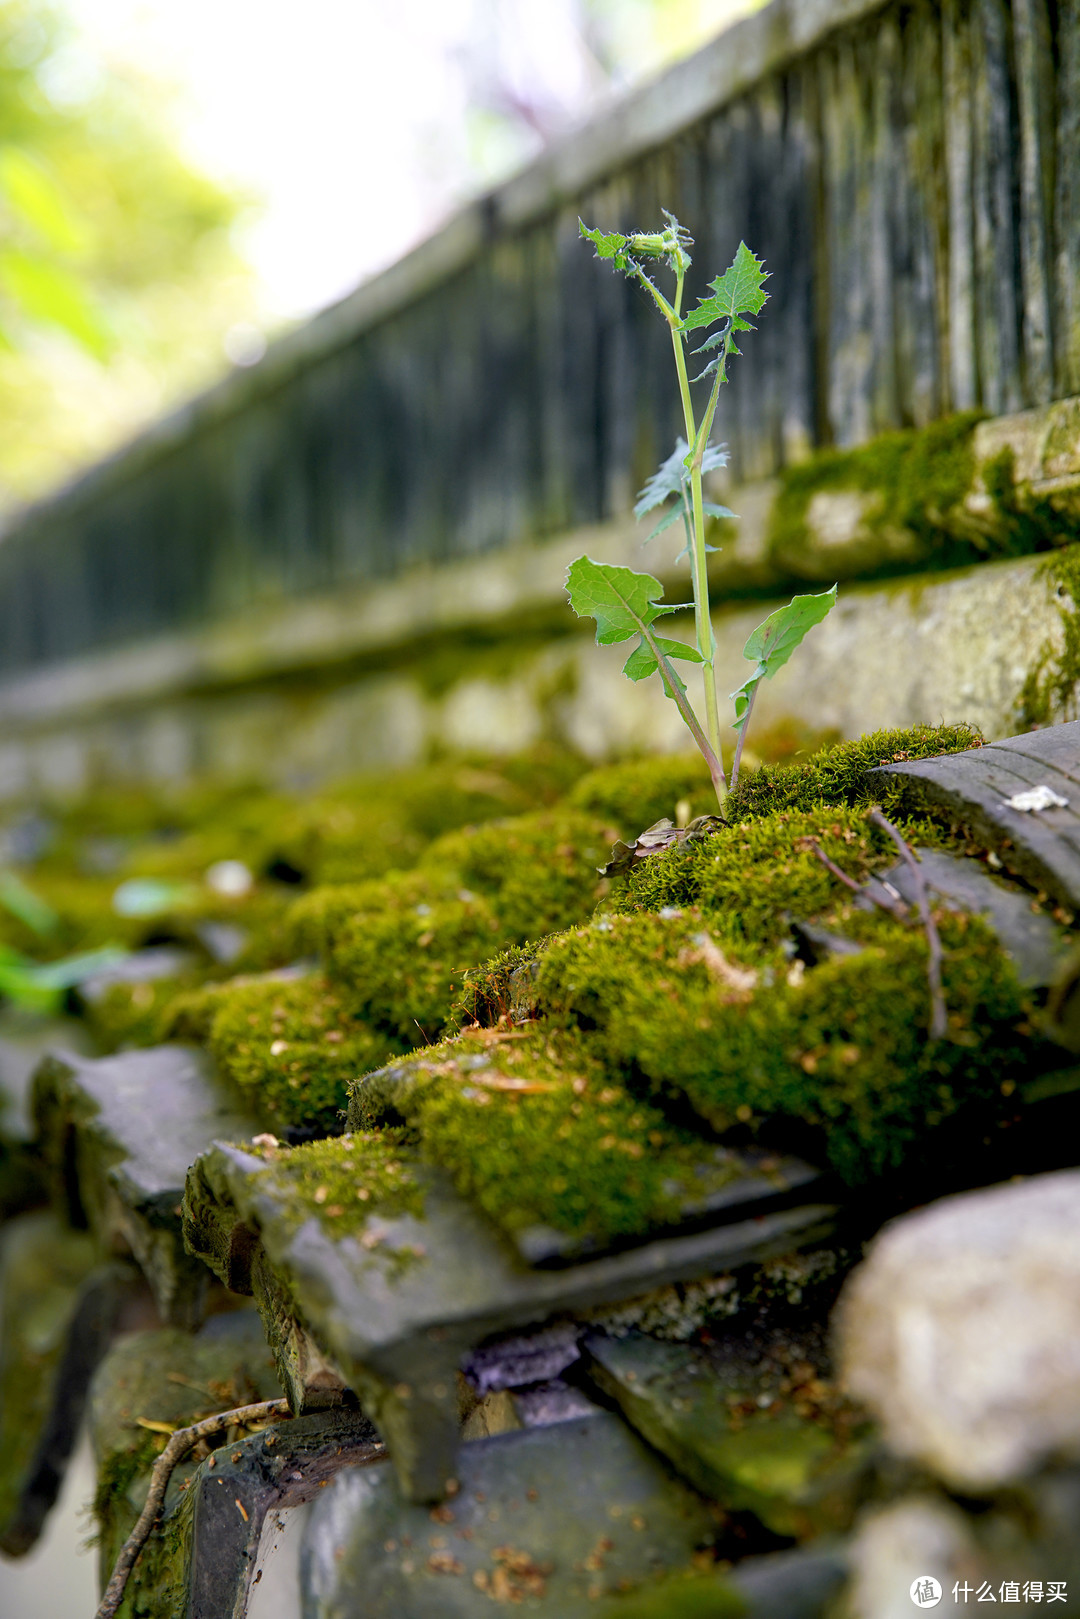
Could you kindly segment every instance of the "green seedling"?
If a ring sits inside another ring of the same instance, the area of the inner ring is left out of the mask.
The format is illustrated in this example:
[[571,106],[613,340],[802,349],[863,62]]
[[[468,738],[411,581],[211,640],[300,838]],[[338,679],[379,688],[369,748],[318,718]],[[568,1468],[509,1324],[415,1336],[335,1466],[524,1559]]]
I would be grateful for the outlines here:
[[[691,237],[665,209],[666,227],[655,233],[611,234],[579,224],[582,236],[593,244],[598,257],[642,284],[659,309],[670,329],[686,433],[641,492],[634,514],[639,517],[671,502],[649,537],[650,541],[681,520],[686,544],[676,559],[689,558],[693,603],[664,603],[662,584],[654,576],[581,556],[571,564],[567,578],[568,598],[577,615],[595,618],[599,645],[638,639],[623,669],[634,682],[657,673],[706,760],[722,812],[729,789],[723,765],[715,670],[716,644],[711,621],[707,569],[706,517],[732,518],[736,514],[704,498],[703,475],[727,463],[726,450],[709,443],[721,385],[727,380],[728,358],[739,353],[734,334],[754,330],[747,316],[757,316],[766,301],[764,264],[742,242],[729,269],[710,283],[710,294],[685,316],[682,308]],[[823,619],[836,601],[836,586],[820,594],[798,596],[768,617],[749,637],[743,653],[755,668],[734,694],[736,743],[730,786],[737,782],[747,727],[760,683],[781,668],[812,626]],[[693,606],[695,618],[695,646],[658,635],[653,627],[661,617]],[[700,664],[703,676],[704,722],[699,720],[674,661]],[[694,353],[713,353],[697,377],[689,379],[686,350],[689,333],[708,333]],[[666,266],[675,278],[674,296],[670,302],[645,270],[649,261]],[[699,420],[695,415],[691,386],[712,379],[708,399]]]

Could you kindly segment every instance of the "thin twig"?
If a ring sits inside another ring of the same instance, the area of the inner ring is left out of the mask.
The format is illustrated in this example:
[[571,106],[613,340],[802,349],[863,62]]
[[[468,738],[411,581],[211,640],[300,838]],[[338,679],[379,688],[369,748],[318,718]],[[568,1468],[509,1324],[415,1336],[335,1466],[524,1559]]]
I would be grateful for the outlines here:
[[947,1012],[941,976],[942,954],[940,939],[929,901],[929,896],[924,873],[910,846],[896,828],[885,816],[879,808],[874,807],[867,818],[890,836],[912,873],[920,917],[926,934],[928,946],[928,977],[931,1001],[930,1038],[934,1040],[944,1039],[947,1032]]
[[860,898],[867,899],[899,920],[906,920],[908,916],[908,908],[901,899],[883,898],[868,884],[860,884],[846,873],[828,857],[815,837],[807,840],[817,856],[830,872]]
[[128,1578],[161,1510],[172,1470],[198,1441],[234,1425],[243,1426],[257,1422],[290,1416],[288,1400],[276,1399],[240,1407],[208,1418],[175,1432],[154,1464],[146,1503],[135,1526],[118,1555],[111,1577],[94,1619],[112,1619],[122,1602]]

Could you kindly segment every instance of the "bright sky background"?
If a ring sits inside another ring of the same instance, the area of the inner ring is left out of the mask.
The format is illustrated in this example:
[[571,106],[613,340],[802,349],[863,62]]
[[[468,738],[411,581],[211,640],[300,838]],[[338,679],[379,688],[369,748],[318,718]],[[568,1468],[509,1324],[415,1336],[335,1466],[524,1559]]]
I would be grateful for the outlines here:
[[[541,135],[476,111],[477,99],[525,101],[546,133],[558,132],[595,109],[610,90],[604,74],[580,41],[577,0],[280,0],[65,0],[91,48],[118,66],[126,64],[157,79],[181,145],[208,174],[239,184],[261,204],[240,244],[259,275],[268,322],[300,317],[342,296],[427,234],[471,189],[501,177],[539,147]],[[648,75],[761,0],[670,0],[667,40],[655,38],[652,8],[639,0],[610,0],[611,31],[626,81]],[[72,94],[88,67],[75,53],[62,67]]]

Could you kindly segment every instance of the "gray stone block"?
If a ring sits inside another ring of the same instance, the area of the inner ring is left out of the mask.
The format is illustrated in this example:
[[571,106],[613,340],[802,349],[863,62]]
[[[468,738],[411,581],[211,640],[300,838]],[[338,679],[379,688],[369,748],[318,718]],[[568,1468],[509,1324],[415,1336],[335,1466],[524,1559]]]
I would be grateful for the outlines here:
[[33,1080],[33,1107],[39,1138],[53,1174],[56,1191],[76,1224],[88,1223],[103,1251],[132,1254],[147,1277],[163,1320],[189,1329],[198,1324],[203,1312],[208,1272],[184,1251],[180,1209],[187,1169],[216,1137],[248,1138],[255,1127],[238,1113],[214,1083],[208,1057],[182,1046],[164,1046],[95,1060],[55,1054],[44,1059]]
[[[438,1500],[455,1472],[458,1438],[456,1378],[463,1357],[488,1337],[579,1310],[635,1297],[673,1281],[688,1281],[759,1261],[820,1238],[831,1226],[833,1208],[815,1204],[740,1218],[701,1231],[663,1237],[617,1254],[554,1270],[527,1268],[480,1213],[455,1192],[444,1174],[420,1161],[409,1167],[423,1194],[423,1215],[371,1216],[355,1234],[339,1236],[318,1216],[300,1217],[282,1190],[289,1162],[269,1164],[237,1148],[218,1145],[198,1162],[189,1177],[185,1203],[187,1241],[230,1288],[253,1293],[263,1312],[287,1388],[295,1376],[288,1366],[280,1298],[287,1299],[299,1331],[313,1340],[347,1387],[355,1391],[385,1436],[406,1493],[416,1500]],[[278,1292],[270,1298],[268,1276]]]
[[504,1602],[559,1619],[595,1614],[603,1596],[650,1580],[667,1569],[689,1567],[696,1549],[711,1540],[715,1525],[706,1505],[613,1415],[602,1412],[582,1420],[506,1434],[464,1445],[459,1464],[459,1490],[433,1513],[404,1499],[390,1469],[344,1470],[317,1502],[308,1525],[300,1561],[304,1619],[480,1619]]

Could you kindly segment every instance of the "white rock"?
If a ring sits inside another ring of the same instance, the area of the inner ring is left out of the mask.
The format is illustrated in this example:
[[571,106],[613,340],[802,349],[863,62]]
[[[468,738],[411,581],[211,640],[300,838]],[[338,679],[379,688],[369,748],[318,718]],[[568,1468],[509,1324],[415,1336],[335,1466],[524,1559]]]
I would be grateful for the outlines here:
[[843,1606],[844,1619],[912,1619],[921,1610],[910,1595],[912,1584],[930,1575],[942,1589],[941,1599],[934,1605],[935,1619],[959,1611],[952,1594],[955,1584],[971,1582],[980,1565],[964,1515],[951,1504],[928,1496],[914,1496],[863,1517],[849,1549],[850,1580]]
[[1041,784],[1030,789],[1018,792],[1005,801],[1005,807],[1024,812],[1038,812],[1054,807],[1066,807],[1070,801],[1045,784]]
[[943,1200],[886,1227],[844,1289],[835,1317],[841,1371],[848,1390],[880,1419],[887,1442],[897,1453],[916,1459],[957,1488],[978,1490],[1024,1476],[1052,1456],[1080,1457],[1080,1171],[1069,1170]]

